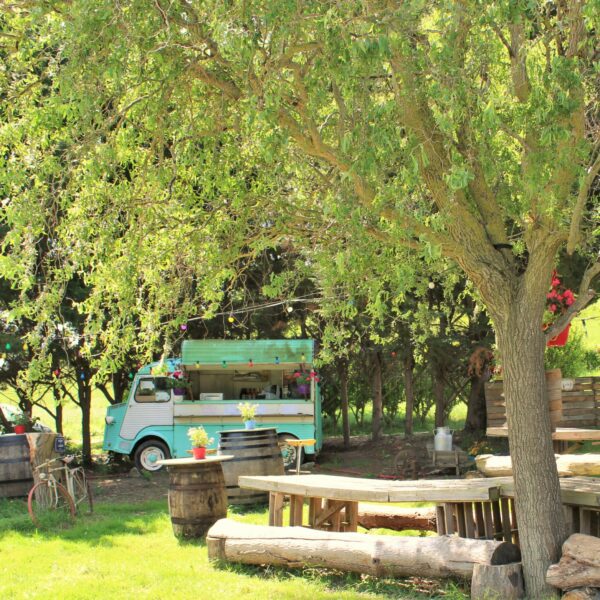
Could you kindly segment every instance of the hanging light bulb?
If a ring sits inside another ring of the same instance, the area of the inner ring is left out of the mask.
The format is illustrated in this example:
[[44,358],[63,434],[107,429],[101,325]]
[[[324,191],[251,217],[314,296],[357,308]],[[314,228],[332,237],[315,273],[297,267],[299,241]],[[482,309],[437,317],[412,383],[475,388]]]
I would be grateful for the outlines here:
[[292,313],[293,311],[294,310],[292,306],[288,306],[286,309],[286,310],[288,313]]
[[276,356],[275,359],[275,364],[278,364],[276,365],[280,364],[280,360],[278,356]]
[[231,315],[227,319],[229,323],[233,323],[235,322],[235,318]]
[[83,371],[80,375],[80,379],[83,381],[84,381],[86,377],[85,378],[85,374]]
[[131,380],[133,380],[134,376],[134,374],[135,373],[131,372],[128,374],[128,378]]
[[10,351],[11,347],[11,344],[7,342],[5,345],[5,349],[8,351]]
[[180,327],[181,331],[186,331],[188,327],[187,324],[183,323],[185,324],[181,324]]
[[254,367],[253,359],[251,358],[250,357],[248,364],[248,365],[250,368]]
[[301,356],[301,361],[302,363],[306,362],[306,356],[303,352]]
[[227,366],[227,362],[228,361],[224,360],[222,362],[222,368],[226,368]]

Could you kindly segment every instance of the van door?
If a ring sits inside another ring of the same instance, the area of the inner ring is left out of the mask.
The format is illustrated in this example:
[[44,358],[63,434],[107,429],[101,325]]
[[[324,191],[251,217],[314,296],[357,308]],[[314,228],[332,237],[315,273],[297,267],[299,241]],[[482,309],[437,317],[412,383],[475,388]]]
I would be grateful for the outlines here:
[[121,437],[128,440],[133,440],[141,430],[149,426],[173,426],[173,403],[171,393],[167,383],[167,378],[163,377],[142,376],[138,379],[136,388],[130,395],[127,410],[120,432]]

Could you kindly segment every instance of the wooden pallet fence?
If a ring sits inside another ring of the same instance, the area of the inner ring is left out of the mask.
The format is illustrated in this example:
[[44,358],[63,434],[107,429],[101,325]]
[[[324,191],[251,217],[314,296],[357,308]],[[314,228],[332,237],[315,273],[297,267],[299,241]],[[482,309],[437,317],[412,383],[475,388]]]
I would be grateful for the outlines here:
[[450,535],[455,534],[461,537],[477,539],[485,539],[510,542],[518,545],[518,534],[516,516],[512,499],[506,498],[500,498],[499,500],[488,502],[474,502],[446,503],[436,506],[437,516],[437,535]]
[[[575,427],[579,428],[600,427],[600,377],[584,377],[565,381],[572,382],[572,389],[562,389],[562,414],[555,426],[562,427]],[[502,380],[486,383],[485,390],[488,423],[488,427],[502,427],[506,425],[506,411]]]

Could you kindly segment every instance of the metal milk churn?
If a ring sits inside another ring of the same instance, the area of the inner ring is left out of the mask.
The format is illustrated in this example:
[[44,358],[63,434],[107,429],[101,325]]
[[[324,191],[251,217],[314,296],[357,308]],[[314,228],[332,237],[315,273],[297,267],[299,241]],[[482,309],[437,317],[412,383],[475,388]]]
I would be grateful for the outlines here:
[[434,444],[434,449],[436,452],[447,451],[452,451],[452,434],[449,427],[440,427],[435,429]]

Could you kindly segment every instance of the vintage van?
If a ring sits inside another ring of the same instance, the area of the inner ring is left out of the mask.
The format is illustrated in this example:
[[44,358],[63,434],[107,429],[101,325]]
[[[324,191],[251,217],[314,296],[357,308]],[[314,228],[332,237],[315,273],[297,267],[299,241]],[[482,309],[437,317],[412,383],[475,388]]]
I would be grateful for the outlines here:
[[312,340],[189,340],[183,342],[181,359],[172,359],[142,367],[135,375],[126,401],[107,408],[103,448],[107,452],[131,456],[138,468],[152,471],[160,468],[156,461],[166,458],[190,457],[191,444],[186,434],[189,428],[202,425],[213,439],[209,448],[217,448],[220,431],[244,428],[238,407],[239,402],[257,404],[256,427],[276,428],[285,464],[290,465],[296,462],[296,448],[285,444],[286,439],[315,439],[316,443],[305,450],[307,455],[315,455],[321,449],[322,440],[321,400],[319,386],[313,370],[314,344]]

